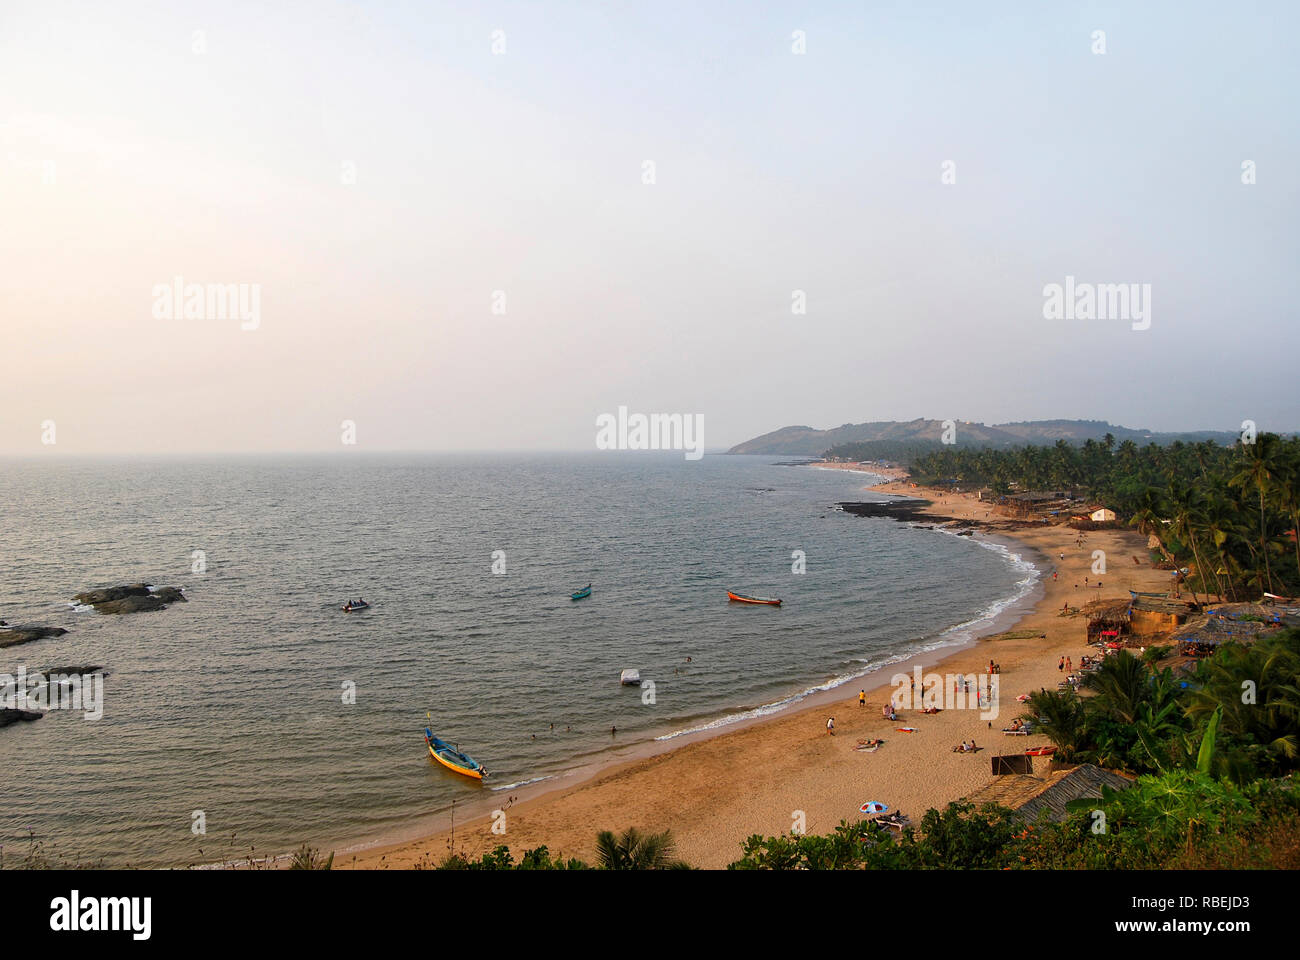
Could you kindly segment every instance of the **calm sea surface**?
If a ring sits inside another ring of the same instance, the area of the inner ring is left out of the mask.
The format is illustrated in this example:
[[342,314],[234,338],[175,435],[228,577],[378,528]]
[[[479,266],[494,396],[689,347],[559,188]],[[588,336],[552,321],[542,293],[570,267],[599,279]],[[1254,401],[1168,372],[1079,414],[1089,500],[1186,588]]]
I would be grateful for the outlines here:
[[[864,474],[776,465],[776,458],[606,453],[587,455],[342,455],[148,460],[65,459],[0,461],[0,620],[67,627],[67,635],[0,651],[0,672],[91,662],[106,666],[104,716],[93,722],[65,710],[0,730],[0,842],[11,857],[35,834],[56,854],[111,865],[180,866],[290,851],[306,840],[321,847],[398,836],[451,810],[489,808],[517,786],[607,759],[612,751],[782,708],[828,682],[846,680],[934,645],[956,642],[1032,585],[1032,569],[994,545],[835,511],[837,500],[867,499]],[[183,588],[190,600],[158,613],[111,616],[72,609],[74,592],[136,581]],[[421,739],[428,711],[435,731],[482,761],[493,774],[484,786],[433,765]],[[780,610],[727,603],[726,589],[784,598]],[[655,682],[655,704],[617,681],[626,666]],[[339,605],[359,595],[375,604],[370,612],[343,614]],[[567,594],[591,581],[593,597],[574,603]],[[792,551],[806,553],[806,574],[792,574]],[[206,836],[191,832],[194,810],[206,817]],[[505,551],[505,575],[493,574],[493,551]],[[190,570],[197,550],[206,553],[206,573]]]

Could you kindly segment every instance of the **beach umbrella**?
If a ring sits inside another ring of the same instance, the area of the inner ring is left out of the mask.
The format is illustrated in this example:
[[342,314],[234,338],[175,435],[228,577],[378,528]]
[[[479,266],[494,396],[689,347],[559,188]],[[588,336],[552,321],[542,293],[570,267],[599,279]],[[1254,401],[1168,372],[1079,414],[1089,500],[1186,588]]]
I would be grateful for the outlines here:
[[886,804],[872,801],[863,804],[859,809],[861,813],[865,814],[874,815],[886,812],[888,808]]

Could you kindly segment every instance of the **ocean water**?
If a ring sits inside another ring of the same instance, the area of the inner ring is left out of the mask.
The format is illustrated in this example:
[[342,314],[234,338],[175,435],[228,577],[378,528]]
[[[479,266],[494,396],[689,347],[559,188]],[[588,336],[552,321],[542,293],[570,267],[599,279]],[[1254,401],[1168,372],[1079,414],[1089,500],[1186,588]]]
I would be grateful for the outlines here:
[[[67,635],[0,651],[0,672],[93,661],[106,666],[104,717],[93,722],[65,710],[0,730],[0,842],[11,857],[37,838],[56,854],[118,866],[183,866],[286,853],[304,842],[328,848],[401,836],[456,811],[488,811],[520,787],[651,744],[789,706],[813,691],[931,648],[961,641],[1034,583],[1034,569],[1000,546],[835,511],[835,501],[865,499],[863,474],[780,465],[772,458],[611,452],[586,455],[336,455],[170,459],[35,459],[0,462],[0,620],[67,627]],[[183,588],[189,599],[162,612],[113,617],[71,607],[74,592],[136,581]],[[431,762],[421,736],[428,712],[434,731],[483,762],[492,775],[480,785]],[[727,603],[726,589],[784,598],[780,609]],[[618,679],[628,666],[655,683],[653,704]],[[374,607],[346,615],[339,605],[361,595]],[[568,594],[591,581],[593,597],[574,603]],[[793,551],[806,555],[806,574],[792,573]],[[206,573],[192,573],[194,550],[206,555]],[[505,574],[493,574],[493,551],[504,551]],[[199,810],[207,833],[192,831]]]

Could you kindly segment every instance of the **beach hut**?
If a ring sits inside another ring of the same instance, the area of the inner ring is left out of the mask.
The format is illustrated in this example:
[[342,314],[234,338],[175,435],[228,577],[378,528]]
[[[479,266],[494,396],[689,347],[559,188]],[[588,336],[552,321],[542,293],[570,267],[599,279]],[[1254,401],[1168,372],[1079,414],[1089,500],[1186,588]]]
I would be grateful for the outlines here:
[[1069,814],[1067,806],[1073,800],[1088,798],[1100,798],[1103,785],[1115,790],[1124,790],[1133,785],[1132,779],[1089,763],[1068,768],[1053,770],[1042,778],[1022,774],[1002,775],[987,786],[965,798],[978,808],[987,803],[993,803],[1011,809],[1017,819],[1030,823],[1037,821],[1040,810],[1047,810],[1049,818],[1056,822],[1063,822]]
[[1082,609],[1087,621],[1087,642],[1121,642],[1121,638],[1129,633],[1130,625],[1130,601],[1123,599],[1096,599],[1085,604]]
[[1102,507],[1089,514],[1089,520],[1100,523],[1105,522],[1113,522],[1117,519],[1117,515],[1113,510]]
[[1284,616],[1273,617],[1260,616],[1256,611],[1262,609],[1258,604],[1235,603],[1220,605],[1208,610],[1205,614],[1193,617],[1172,633],[1171,638],[1177,645],[1179,655],[1198,658],[1213,654],[1219,645],[1226,642],[1251,644],[1260,636],[1298,622],[1295,618]]
[[1134,635],[1149,638],[1160,638],[1167,637],[1186,622],[1194,612],[1193,605],[1188,602],[1173,600],[1163,595],[1131,592],[1132,600],[1130,606],[1130,632]]
[[1049,775],[1046,788],[1015,809],[1015,816],[1030,823],[1038,819],[1040,809],[1049,811],[1048,815],[1054,822],[1063,822],[1068,816],[1068,803],[1080,799],[1096,799],[1102,797],[1102,787],[1106,786],[1117,791],[1128,789],[1134,781],[1118,773],[1090,764],[1082,764],[1067,770],[1061,770]]

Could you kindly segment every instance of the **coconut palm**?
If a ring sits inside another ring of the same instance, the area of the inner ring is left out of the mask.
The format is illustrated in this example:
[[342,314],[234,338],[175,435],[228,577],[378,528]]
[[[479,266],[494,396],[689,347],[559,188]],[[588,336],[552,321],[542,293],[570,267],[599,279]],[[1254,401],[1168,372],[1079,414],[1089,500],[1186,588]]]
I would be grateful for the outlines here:
[[1097,670],[1086,676],[1083,686],[1095,693],[1097,708],[1107,717],[1130,725],[1136,720],[1140,706],[1151,697],[1147,671],[1141,660],[1125,650],[1121,650],[1115,655],[1104,659]]
[[1083,746],[1086,739],[1086,715],[1080,698],[1071,690],[1060,692],[1044,690],[1030,695],[1028,703],[1034,715],[1040,718],[1037,727],[1057,747],[1059,759],[1068,762]]
[[1257,435],[1253,444],[1240,444],[1241,458],[1236,471],[1229,480],[1229,485],[1242,489],[1243,493],[1250,488],[1254,489],[1258,498],[1260,549],[1264,565],[1265,578],[1269,593],[1274,591],[1269,560],[1265,516],[1265,499],[1272,491],[1276,481],[1275,475],[1278,465],[1276,454],[1276,445],[1278,438],[1275,434],[1265,433]]
[[[1198,529],[1202,524],[1200,498],[1194,488],[1177,481],[1170,482],[1168,495],[1172,513],[1171,521],[1176,537],[1191,548],[1198,578],[1204,588],[1206,584],[1206,568],[1201,562],[1196,536]],[[1192,588],[1193,600],[1199,604],[1195,589]]]
[[1260,760],[1270,764],[1282,758],[1293,759],[1300,755],[1300,737],[1296,732],[1300,725],[1300,647],[1295,639],[1276,636],[1262,639],[1250,646],[1228,644],[1198,666],[1197,684],[1188,707],[1188,716],[1195,720],[1222,711],[1222,732],[1257,746],[1265,755]]
[[617,837],[610,831],[601,831],[597,836],[597,852],[599,863],[604,869],[623,870],[688,869],[688,864],[675,858],[675,842],[670,831],[666,830],[661,833],[643,833],[636,828],[629,828]]
[[1276,473],[1277,481],[1274,491],[1278,508],[1288,516],[1291,522],[1290,536],[1295,551],[1298,577],[1300,574],[1300,450],[1294,445],[1290,445],[1279,451]]

